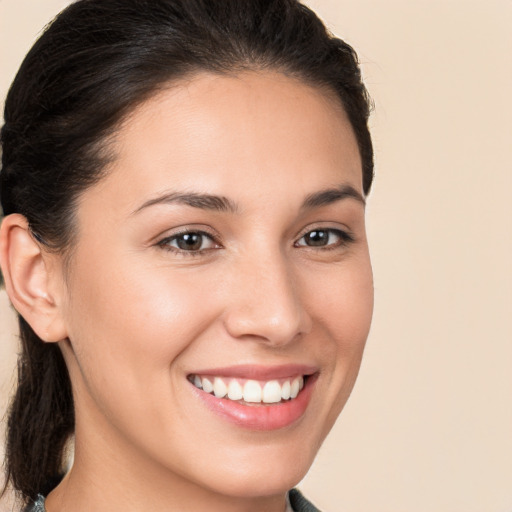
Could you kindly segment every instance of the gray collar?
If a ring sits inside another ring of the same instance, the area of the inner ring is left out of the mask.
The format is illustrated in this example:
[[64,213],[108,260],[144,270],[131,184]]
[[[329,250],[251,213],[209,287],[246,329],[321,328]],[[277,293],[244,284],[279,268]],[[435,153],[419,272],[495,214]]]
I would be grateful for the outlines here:
[[[292,489],[288,495],[286,512],[320,512],[317,508],[312,505],[297,489]],[[45,505],[45,497],[39,494],[35,502],[25,508],[24,512],[46,512]]]

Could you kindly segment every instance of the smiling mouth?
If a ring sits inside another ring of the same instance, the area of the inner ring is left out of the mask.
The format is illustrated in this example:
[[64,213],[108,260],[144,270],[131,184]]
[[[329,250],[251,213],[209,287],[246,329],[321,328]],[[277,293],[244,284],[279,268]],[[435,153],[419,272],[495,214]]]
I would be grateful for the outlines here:
[[271,404],[293,401],[304,387],[308,377],[307,375],[300,375],[290,378],[262,381],[249,379],[231,378],[210,375],[206,376],[193,375],[189,375],[188,380],[197,388],[217,398],[224,399],[246,405]]

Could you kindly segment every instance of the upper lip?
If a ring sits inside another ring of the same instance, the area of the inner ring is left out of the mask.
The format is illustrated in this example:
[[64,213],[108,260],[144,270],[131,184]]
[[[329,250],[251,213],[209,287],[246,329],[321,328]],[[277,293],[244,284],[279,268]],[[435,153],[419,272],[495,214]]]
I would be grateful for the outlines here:
[[275,366],[257,365],[252,365],[246,364],[233,366],[202,369],[191,373],[191,375],[207,375],[258,380],[262,381],[276,379],[282,379],[290,377],[295,377],[301,375],[311,375],[317,372],[318,368],[312,365],[292,364],[279,365]]

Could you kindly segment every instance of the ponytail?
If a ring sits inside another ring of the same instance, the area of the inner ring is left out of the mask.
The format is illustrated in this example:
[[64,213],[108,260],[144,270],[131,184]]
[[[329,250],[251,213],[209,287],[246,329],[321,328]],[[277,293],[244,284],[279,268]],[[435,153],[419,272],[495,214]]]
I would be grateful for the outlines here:
[[54,343],[43,343],[20,315],[19,320],[22,349],[18,363],[17,390],[10,407],[6,439],[6,486],[10,483],[24,499],[35,499],[39,493],[47,494],[58,482],[63,474],[64,448],[74,429],[74,411],[70,381],[65,363],[59,347]]

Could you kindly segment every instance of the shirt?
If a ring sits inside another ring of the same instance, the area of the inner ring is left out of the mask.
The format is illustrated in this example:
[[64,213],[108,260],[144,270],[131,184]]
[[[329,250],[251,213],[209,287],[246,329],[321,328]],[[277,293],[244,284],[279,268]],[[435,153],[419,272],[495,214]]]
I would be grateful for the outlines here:
[[[292,489],[288,494],[287,499],[287,507],[286,512],[321,512],[316,508],[296,489]],[[24,510],[24,512],[46,512],[45,505],[44,506],[45,498],[41,495],[39,495],[36,501],[28,505]]]

